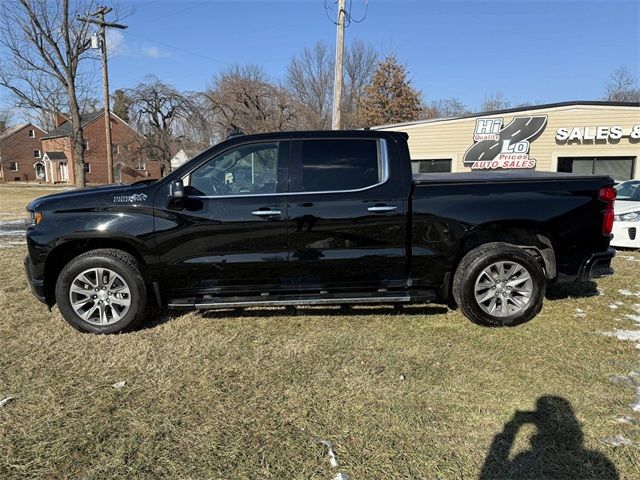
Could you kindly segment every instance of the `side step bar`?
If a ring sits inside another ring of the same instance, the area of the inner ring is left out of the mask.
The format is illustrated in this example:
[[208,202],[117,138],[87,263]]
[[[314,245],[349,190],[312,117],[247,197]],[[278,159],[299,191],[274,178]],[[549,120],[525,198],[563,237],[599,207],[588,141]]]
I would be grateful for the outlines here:
[[396,303],[410,303],[433,300],[431,295],[421,295],[418,297],[405,294],[397,294],[399,295],[335,297],[303,296],[292,298],[286,298],[278,297],[271,299],[267,296],[260,298],[253,297],[244,299],[236,297],[227,298],[221,297],[217,299],[211,298],[195,299],[191,298],[187,299],[178,299],[170,301],[168,305],[169,308],[207,309],[241,307],[264,306],[288,306],[331,305],[350,304],[354,305],[373,304]]

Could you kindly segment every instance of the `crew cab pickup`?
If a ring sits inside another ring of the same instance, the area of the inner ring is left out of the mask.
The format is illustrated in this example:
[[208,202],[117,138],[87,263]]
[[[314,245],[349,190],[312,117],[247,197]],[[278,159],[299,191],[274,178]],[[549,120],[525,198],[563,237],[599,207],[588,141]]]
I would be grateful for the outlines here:
[[206,309],[225,307],[434,302],[458,306],[471,321],[494,326],[515,325],[531,319],[541,310],[547,282],[584,280],[613,273],[610,264],[615,252],[609,247],[615,191],[611,177],[532,172],[413,174],[405,133],[365,131],[286,132],[234,137],[211,148],[158,181],[75,190],[39,198],[27,206],[33,221],[27,233],[29,254],[24,263],[34,295],[51,308],[56,302],[65,320],[81,331],[112,333],[132,329],[157,308]]

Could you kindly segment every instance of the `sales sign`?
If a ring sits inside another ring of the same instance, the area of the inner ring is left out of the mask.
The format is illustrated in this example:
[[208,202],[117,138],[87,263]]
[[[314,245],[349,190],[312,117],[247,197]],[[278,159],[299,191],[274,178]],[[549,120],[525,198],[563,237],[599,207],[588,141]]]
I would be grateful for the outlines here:
[[544,130],[547,124],[547,116],[526,116],[514,117],[510,123],[504,126],[502,118],[477,118],[473,137],[474,143],[465,153],[463,159],[464,165],[474,170],[491,169],[533,169],[536,165],[536,159],[530,157],[530,143],[536,139]]

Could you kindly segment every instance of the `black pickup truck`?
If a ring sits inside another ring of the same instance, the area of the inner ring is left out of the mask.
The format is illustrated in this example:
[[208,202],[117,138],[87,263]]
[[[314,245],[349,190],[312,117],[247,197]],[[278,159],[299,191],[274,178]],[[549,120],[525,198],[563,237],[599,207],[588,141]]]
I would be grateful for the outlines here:
[[515,325],[533,318],[541,309],[547,282],[582,280],[612,274],[610,263],[615,251],[609,248],[615,191],[611,177],[544,173],[486,173],[412,174],[406,133],[371,131],[275,133],[235,137],[212,147],[159,181],[69,191],[40,198],[27,205],[32,221],[27,236],[29,254],[24,263],[34,296],[51,307],[56,303],[65,319],[78,330],[109,334],[135,328],[153,309],[302,305],[437,302],[458,306],[471,321],[494,326]]

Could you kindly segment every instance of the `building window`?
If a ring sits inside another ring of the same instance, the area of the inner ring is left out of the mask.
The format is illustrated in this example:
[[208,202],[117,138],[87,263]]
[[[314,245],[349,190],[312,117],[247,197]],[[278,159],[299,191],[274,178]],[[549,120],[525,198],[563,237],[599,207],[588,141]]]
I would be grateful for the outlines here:
[[135,165],[135,169],[141,171],[142,171],[146,170],[146,165],[144,161],[137,161]]
[[41,153],[40,150],[36,150],[38,149],[34,150],[33,149],[33,154],[34,158],[39,158],[41,157]]
[[452,171],[452,159],[435,159],[431,160],[412,160],[411,164],[412,166],[412,173],[444,173]]
[[84,166],[85,172],[86,174],[90,174],[91,172],[91,164],[89,163],[85,163]]
[[18,163],[16,162],[11,162],[9,163],[10,171],[15,172],[19,171],[18,170]]
[[608,175],[617,181],[624,181],[634,178],[634,166],[636,157],[560,157],[558,160],[558,166],[557,171],[561,172],[585,175],[590,175],[594,174],[601,175]]
[[90,150],[90,145],[88,141],[85,141],[85,149],[86,151]]
[[112,149],[113,155],[118,155],[120,152],[119,144],[114,144],[113,146],[112,144]]
[[35,130],[31,129],[30,130],[29,128],[28,133],[29,138],[35,138]]

